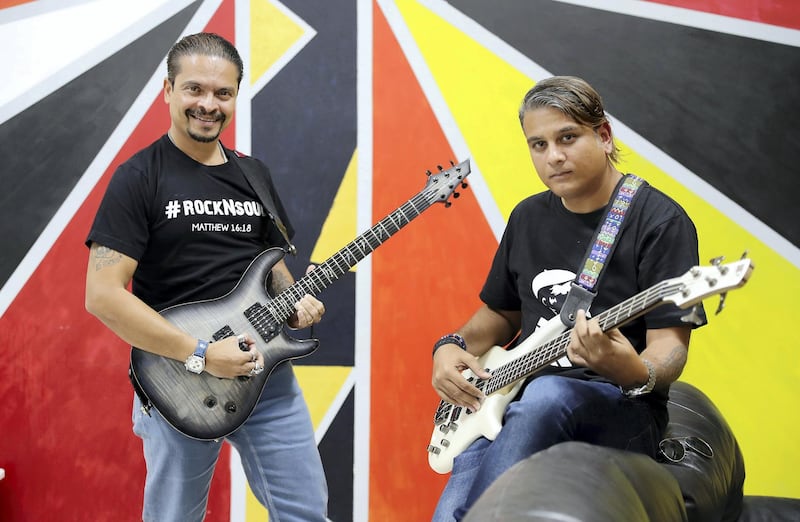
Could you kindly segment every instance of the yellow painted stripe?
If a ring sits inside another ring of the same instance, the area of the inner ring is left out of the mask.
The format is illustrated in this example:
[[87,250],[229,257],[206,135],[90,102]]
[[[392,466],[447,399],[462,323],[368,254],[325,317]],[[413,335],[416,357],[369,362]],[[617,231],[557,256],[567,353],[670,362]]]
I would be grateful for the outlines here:
[[250,0],[250,35],[251,39],[250,72],[250,83],[254,84],[303,34],[303,29],[276,7],[274,3],[266,0]]

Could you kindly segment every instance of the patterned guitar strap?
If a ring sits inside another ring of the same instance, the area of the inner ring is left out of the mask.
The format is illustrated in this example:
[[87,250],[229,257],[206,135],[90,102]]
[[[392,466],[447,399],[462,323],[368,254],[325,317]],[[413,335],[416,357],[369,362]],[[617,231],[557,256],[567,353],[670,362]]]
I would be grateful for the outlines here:
[[617,194],[609,204],[605,219],[600,222],[593,239],[590,243],[581,266],[575,280],[571,283],[571,287],[560,313],[561,322],[568,327],[574,326],[577,310],[581,309],[588,310],[597,293],[596,289],[603,269],[608,263],[617,244],[616,240],[622,231],[625,215],[629,211],[640,188],[647,184],[645,180],[632,174],[626,174],[618,184]]

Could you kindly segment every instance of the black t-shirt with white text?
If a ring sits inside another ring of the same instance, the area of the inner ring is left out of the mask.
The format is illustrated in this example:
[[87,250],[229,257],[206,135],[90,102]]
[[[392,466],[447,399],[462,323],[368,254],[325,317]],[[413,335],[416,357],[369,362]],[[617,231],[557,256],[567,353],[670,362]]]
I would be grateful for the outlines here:
[[[138,262],[131,290],[146,303],[158,311],[175,304],[219,297],[231,290],[254,258],[270,245],[281,245],[284,241],[230,153],[228,162],[215,166],[205,166],[195,161],[173,145],[166,135],[118,167],[111,179],[87,239],[87,244],[94,242],[125,254]],[[279,200],[273,189],[273,199]],[[281,221],[289,222],[284,214]]]

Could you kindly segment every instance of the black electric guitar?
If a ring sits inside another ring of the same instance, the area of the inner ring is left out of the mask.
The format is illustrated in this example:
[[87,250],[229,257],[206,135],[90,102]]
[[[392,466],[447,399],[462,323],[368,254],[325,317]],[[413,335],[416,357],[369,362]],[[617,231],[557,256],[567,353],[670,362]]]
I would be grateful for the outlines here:
[[298,340],[287,335],[284,330],[285,321],[295,312],[294,306],[305,294],[316,295],[330,285],[416,217],[435,203],[450,205],[449,196],[458,197],[457,187],[466,188],[465,179],[470,172],[469,159],[429,176],[422,191],[362,234],[291,286],[273,297],[266,288],[266,280],[272,268],[286,254],[282,248],[272,248],[263,252],[253,260],[233,290],[220,298],[176,305],[160,312],[167,320],[195,337],[214,341],[245,333],[256,340],[255,346],[263,354],[265,371],[258,375],[233,379],[217,378],[205,372],[198,374],[188,372],[182,362],[135,348],[131,352],[131,375],[153,405],[174,428],[190,437],[203,440],[219,439],[233,432],[244,423],[251,414],[273,369],[281,362],[306,356],[314,352],[319,344],[317,339]]
[[[488,379],[479,379],[468,369],[462,374],[487,396],[480,409],[475,413],[441,400],[435,414],[433,431],[428,449],[429,466],[438,473],[444,474],[451,471],[454,458],[481,436],[493,441],[502,429],[502,419],[507,406],[519,391],[525,379],[566,355],[571,333],[567,330],[557,315],[510,351],[496,345],[479,358],[479,364],[493,375]],[[707,297],[718,294],[723,294],[717,313],[722,309],[725,294],[728,290],[744,286],[754,267],[749,259],[744,258],[732,263],[724,264],[715,259],[709,267],[694,267],[682,276],[663,281],[596,316],[603,331],[619,327],[633,319],[663,304],[672,303],[684,309],[695,305]],[[684,319],[691,323],[694,317],[691,311]]]

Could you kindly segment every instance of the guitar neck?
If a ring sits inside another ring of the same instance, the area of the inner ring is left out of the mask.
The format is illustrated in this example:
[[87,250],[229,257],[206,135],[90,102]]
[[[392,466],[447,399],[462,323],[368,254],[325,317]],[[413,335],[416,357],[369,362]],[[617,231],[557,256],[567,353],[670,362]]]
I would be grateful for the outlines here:
[[427,191],[424,190],[349,243],[294,284],[277,295],[271,303],[274,318],[279,322],[285,322],[295,311],[294,304],[306,294],[316,296],[367,256],[433,204]]
[[[529,350],[526,344],[536,342],[535,335],[531,335],[517,347],[525,354],[520,357],[491,370],[492,376],[485,384],[483,391],[487,396],[523,378],[530,376],[558,359],[566,355],[570,339],[570,330],[566,330],[552,339]],[[630,321],[667,302],[663,297],[675,294],[682,284],[673,280],[668,280],[660,283],[599,314],[597,318],[602,330],[605,331],[622,326]],[[553,321],[561,321],[557,316]]]

